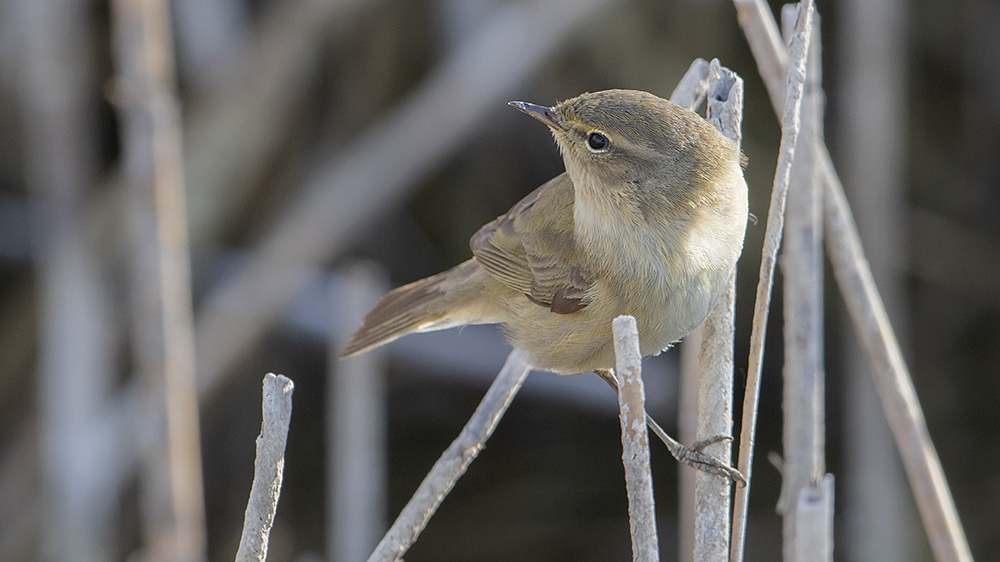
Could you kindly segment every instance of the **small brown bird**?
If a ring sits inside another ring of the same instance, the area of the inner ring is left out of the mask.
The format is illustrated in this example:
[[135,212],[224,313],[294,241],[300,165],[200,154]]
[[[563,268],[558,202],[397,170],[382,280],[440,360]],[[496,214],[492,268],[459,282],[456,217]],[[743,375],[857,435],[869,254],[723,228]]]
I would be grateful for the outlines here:
[[518,101],[510,104],[548,125],[562,154],[566,171],[539,187],[502,216],[481,228],[470,240],[473,258],[443,273],[400,287],[383,296],[348,342],[340,357],[352,356],[410,333],[435,330],[469,324],[500,323],[511,344],[528,352],[533,367],[566,374],[611,369],[615,362],[612,338],[612,319],[625,313],[636,317],[643,356],[660,353],[702,323],[721,295],[741,253],[747,218],[747,194],[738,147],[695,113],[648,93],[622,89],[583,94],[548,108]]

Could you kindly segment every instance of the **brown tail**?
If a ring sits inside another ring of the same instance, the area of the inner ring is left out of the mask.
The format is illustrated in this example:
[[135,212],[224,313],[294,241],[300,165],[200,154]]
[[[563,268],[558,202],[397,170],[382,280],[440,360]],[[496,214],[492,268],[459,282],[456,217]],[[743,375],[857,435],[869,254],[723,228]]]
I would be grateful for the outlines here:
[[350,338],[339,358],[345,358],[381,346],[409,333],[442,329],[465,324],[496,321],[482,316],[482,306],[468,306],[475,304],[481,304],[483,272],[475,260],[468,260],[462,264],[441,273],[392,290],[381,298],[363,320],[361,326]]

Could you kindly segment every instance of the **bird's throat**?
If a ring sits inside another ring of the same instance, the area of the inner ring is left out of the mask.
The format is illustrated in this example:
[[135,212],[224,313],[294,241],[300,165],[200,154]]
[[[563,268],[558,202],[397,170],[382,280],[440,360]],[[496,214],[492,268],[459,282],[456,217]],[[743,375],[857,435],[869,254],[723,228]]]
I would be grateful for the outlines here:
[[597,186],[574,182],[575,186],[574,215],[574,227],[577,243],[599,268],[614,276],[623,274],[636,273],[645,270],[650,273],[663,267],[663,249],[653,237],[643,215],[634,198],[624,197],[619,193],[610,192]]

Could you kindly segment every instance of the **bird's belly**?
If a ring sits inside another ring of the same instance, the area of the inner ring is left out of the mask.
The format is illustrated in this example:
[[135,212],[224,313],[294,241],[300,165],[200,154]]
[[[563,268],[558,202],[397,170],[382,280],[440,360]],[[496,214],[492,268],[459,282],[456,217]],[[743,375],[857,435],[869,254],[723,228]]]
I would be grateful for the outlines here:
[[536,305],[523,296],[511,298],[505,332],[512,344],[527,351],[534,367],[568,374],[613,367],[615,362],[612,333],[612,320],[621,315],[627,314],[636,317],[642,356],[657,354],[688,334],[703,322],[717,298],[726,276],[720,272],[700,271],[682,279],[660,275],[630,278],[618,276],[594,283],[592,302],[586,307],[570,314],[557,314],[545,307]]

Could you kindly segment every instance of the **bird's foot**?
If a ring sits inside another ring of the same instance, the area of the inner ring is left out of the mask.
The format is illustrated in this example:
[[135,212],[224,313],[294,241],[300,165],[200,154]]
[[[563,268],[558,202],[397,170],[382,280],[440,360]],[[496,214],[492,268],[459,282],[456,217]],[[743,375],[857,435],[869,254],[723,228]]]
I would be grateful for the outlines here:
[[684,445],[670,437],[652,418],[647,415],[647,422],[650,428],[662,441],[675,459],[684,464],[698,470],[718,475],[731,480],[738,487],[746,487],[746,479],[737,469],[702,451],[706,447],[717,443],[732,442],[732,437],[724,435],[717,435],[698,441],[689,447]]
[[673,457],[680,462],[695,469],[718,475],[731,480],[738,487],[746,487],[746,479],[737,469],[704,452],[704,448],[713,444],[733,441],[731,436],[717,435],[696,442],[689,447],[671,439],[670,442],[663,440]]
[[[670,437],[654,419],[647,414],[646,417],[648,426],[660,439],[667,447],[674,458],[680,462],[697,470],[715,474],[730,480],[738,487],[745,487],[747,482],[744,476],[735,468],[704,452],[705,447],[718,443],[731,442],[734,438],[724,435],[716,435],[698,441],[689,447],[684,445]],[[612,370],[603,369],[594,371],[618,393],[618,384]]]

